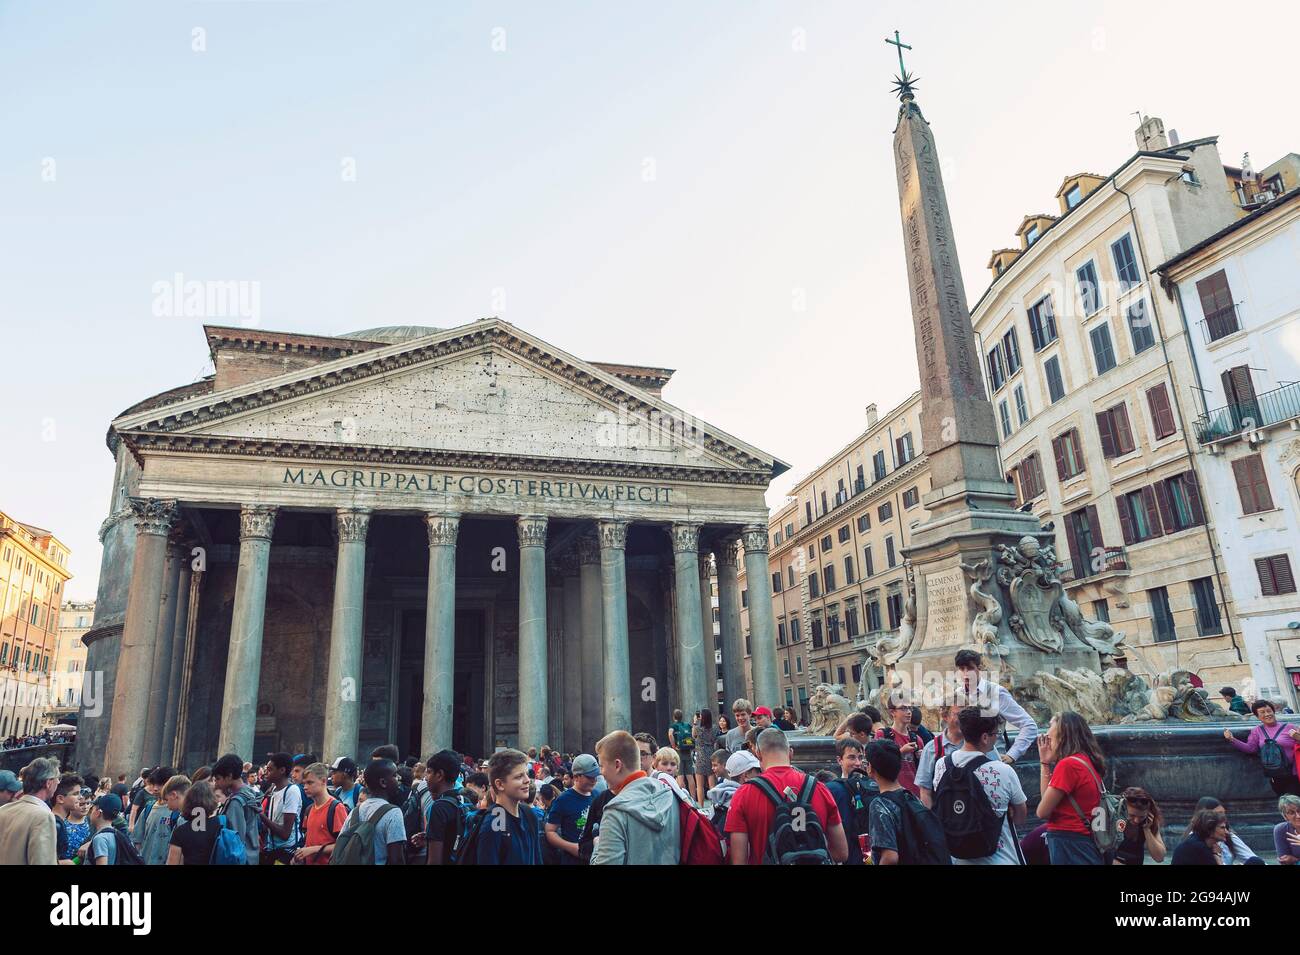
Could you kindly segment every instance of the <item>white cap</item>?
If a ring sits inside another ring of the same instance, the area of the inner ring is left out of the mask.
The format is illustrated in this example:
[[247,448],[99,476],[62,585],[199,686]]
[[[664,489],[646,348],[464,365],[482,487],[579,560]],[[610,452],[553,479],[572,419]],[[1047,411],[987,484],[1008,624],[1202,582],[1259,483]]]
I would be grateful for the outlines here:
[[728,777],[734,779],[739,777],[748,770],[761,768],[760,762],[756,756],[747,750],[741,750],[731,755],[728,759],[726,765],[726,770]]

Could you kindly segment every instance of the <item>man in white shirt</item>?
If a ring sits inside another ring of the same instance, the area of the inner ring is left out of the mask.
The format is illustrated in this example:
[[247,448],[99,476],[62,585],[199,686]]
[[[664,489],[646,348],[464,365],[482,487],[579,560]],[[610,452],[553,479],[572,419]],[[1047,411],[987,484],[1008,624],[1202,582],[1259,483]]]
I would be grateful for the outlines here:
[[982,658],[976,651],[964,649],[956,653],[955,666],[958,673],[959,690],[967,700],[977,704],[983,712],[993,717],[1000,717],[1016,727],[1018,732],[1016,740],[1000,758],[1003,763],[1013,764],[1037,742],[1038,730],[1033,718],[1019,705],[1005,687],[991,683],[982,677]]
[[997,734],[997,718],[983,715],[978,707],[966,707],[961,710],[958,717],[964,741],[961,750],[949,753],[935,765],[934,789],[940,817],[947,823],[943,809],[944,779],[950,769],[958,769],[974,762],[980,763],[971,771],[982,788],[992,810],[1002,820],[994,852],[986,856],[971,858],[952,857],[954,865],[1023,865],[1014,826],[1027,817],[1026,797],[1017,773],[1007,762],[989,758],[988,753]]

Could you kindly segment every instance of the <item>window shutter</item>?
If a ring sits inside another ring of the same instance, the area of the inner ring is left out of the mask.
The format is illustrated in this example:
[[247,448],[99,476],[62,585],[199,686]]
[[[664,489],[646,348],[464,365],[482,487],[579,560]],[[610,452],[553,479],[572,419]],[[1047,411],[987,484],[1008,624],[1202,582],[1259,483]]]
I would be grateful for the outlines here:
[[1254,488],[1248,472],[1248,457],[1232,461],[1232,467],[1243,514],[1254,513],[1260,509],[1255,505],[1254,496]]
[[1086,514],[1094,548],[1104,548],[1104,544],[1097,510],[1094,505],[1089,505],[1086,509]]
[[1249,366],[1237,366],[1222,373],[1225,392],[1229,404],[1245,404],[1252,401],[1256,397],[1250,372]]
[[1012,486],[1015,496],[1015,501],[1017,506],[1023,503],[1023,499],[1018,478],[1018,467],[1013,467],[1006,475],[1008,481]]
[[1040,456],[1035,452],[1031,457],[1035,474],[1036,487],[1036,491],[1039,495],[1045,491],[1045,479]]
[[1256,501],[1261,510],[1270,510],[1274,507],[1261,454],[1256,454],[1251,457],[1252,464],[1251,469],[1255,487],[1254,493]]
[[1273,571],[1272,558],[1257,558],[1255,563],[1260,583],[1262,596],[1272,596],[1278,594],[1277,583]]
[[1260,455],[1256,454],[1232,461],[1233,470],[1244,515],[1272,509],[1273,505],[1270,491]]
[[1287,594],[1296,592],[1296,588],[1289,561],[1289,555],[1278,555],[1270,559],[1270,565],[1278,594]]
[[1141,489],[1141,499],[1146,515],[1148,524],[1152,532],[1151,537],[1163,536],[1161,514],[1154,487],[1146,486]]
[[1132,451],[1135,447],[1129,421],[1126,405],[1120,404],[1111,409],[1116,451],[1121,455]]
[[1160,521],[1166,534],[1171,534],[1178,530],[1172,509],[1166,484],[1164,480],[1154,483],[1153,488],[1159,514]]
[[1063,481],[1070,476],[1064,453],[1064,444],[1065,436],[1061,436],[1053,439],[1052,444],[1058,478]]
[[1104,458],[1112,458],[1116,456],[1115,440],[1109,411],[1105,411],[1095,414]]
[[1122,538],[1126,546],[1134,543],[1132,520],[1130,512],[1131,503],[1128,495],[1122,495],[1116,498],[1118,514],[1120,522]]
[[1165,383],[1161,384],[1147,392],[1148,401],[1151,413],[1153,426],[1158,438],[1163,438],[1172,435],[1176,429]]
[[1084,562],[1090,556],[1082,554],[1079,546],[1075,524],[1076,518],[1072,515],[1067,524],[1067,541],[1071,557],[1071,563],[1074,580],[1080,580],[1088,576],[1091,570]]
[[1193,524],[1198,526],[1206,523],[1196,476],[1193,471],[1186,471],[1181,477],[1192,518]]
[[1069,432],[1069,436],[1073,449],[1075,466],[1079,468],[1081,474],[1086,468],[1082,451],[1079,432],[1076,427]]

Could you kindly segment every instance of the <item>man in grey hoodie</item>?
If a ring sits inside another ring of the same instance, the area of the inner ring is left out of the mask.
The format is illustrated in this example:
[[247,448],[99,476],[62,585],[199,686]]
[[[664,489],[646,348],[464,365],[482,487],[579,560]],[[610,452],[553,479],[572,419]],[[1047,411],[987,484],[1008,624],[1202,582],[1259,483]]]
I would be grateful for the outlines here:
[[624,731],[614,731],[597,742],[596,753],[602,773],[615,796],[604,806],[599,839],[591,859],[591,865],[677,865],[680,858],[680,830],[678,801],[672,787],[650,777],[640,769],[640,759],[636,738]]

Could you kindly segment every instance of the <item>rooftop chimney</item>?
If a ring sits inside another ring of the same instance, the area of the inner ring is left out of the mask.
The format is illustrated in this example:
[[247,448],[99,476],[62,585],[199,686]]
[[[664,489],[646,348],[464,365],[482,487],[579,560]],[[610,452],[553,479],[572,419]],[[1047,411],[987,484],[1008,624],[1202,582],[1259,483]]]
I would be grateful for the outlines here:
[[1157,117],[1151,117],[1143,116],[1141,124],[1135,132],[1135,137],[1139,151],[1155,151],[1169,148],[1169,142],[1165,134],[1163,121]]
[[1171,128],[1168,132],[1169,141],[1172,148],[1179,145],[1180,139],[1176,130]]
[[866,406],[867,429],[869,429],[875,426],[878,420],[878,412],[876,403],[872,403]]
[[1243,155],[1241,170],[1242,170],[1242,180],[1252,182],[1257,178],[1249,156],[1249,152],[1245,152]]

